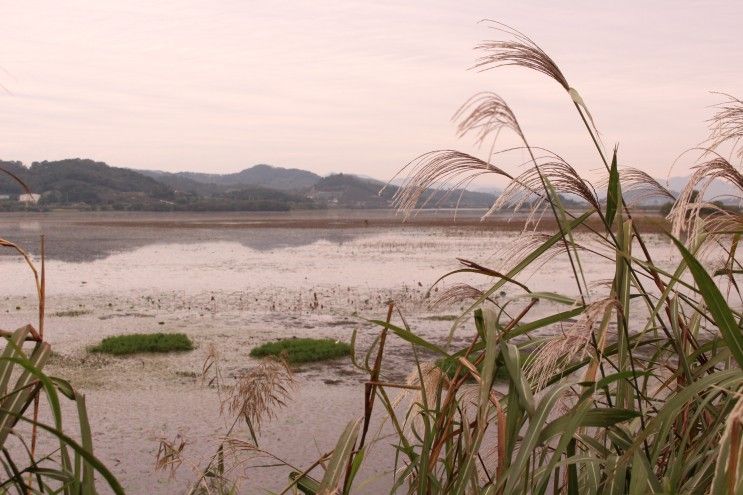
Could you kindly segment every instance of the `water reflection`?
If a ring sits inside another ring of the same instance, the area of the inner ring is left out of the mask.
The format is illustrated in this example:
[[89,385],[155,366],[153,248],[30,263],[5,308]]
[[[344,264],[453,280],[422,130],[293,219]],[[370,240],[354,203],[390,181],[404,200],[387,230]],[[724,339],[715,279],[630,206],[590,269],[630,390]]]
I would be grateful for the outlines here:
[[[46,237],[46,254],[48,259],[72,262],[88,262],[108,257],[112,254],[129,251],[153,244],[173,243],[188,244],[220,241],[235,242],[254,250],[263,252],[278,248],[303,246],[323,241],[339,244],[373,233],[370,227],[401,227],[402,219],[391,210],[324,210],[299,212],[171,213],[129,212],[64,212],[42,213],[0,213],[0,237],[17,243],[34,255],[39,255],[39,239],[42,234]],[[452,224],[454,213],[450,210],[428,210],[416,217],[416,221],[438,226]],[[478,221],[484,210],[458,210],[457,223],[470,221],[479,227],[485,225]],[[12,250],[0,250],[0,255],[13,255]]]
[[[167,229],[145,228],[93,228],[81,226],[63,226],[46,225],[37,231],[8,228],[2,230],[2,237],[16,243],[35,256],[39,255],[40,234],[45,234],[45,250],[47,259],[71,262],[89,262],[105,258],[116,253],[130,251],[150,245],[167,243],[190,244],[225,241],[235,242],[257,251],[268,251],[278,248],[305,246],[320,241],[325,241],[340,244],[369,233],[361,231],[330,229],[323,230],[305,229],[242,229],[238,230],[218,229]],[[1,255],[15,255],[14,251],[7,249],[0,251]]]

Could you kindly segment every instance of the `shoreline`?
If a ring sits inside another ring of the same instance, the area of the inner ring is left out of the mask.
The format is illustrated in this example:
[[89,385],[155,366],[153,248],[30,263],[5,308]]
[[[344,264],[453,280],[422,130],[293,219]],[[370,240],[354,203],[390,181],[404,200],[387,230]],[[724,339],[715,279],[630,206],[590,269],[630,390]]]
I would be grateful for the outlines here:
[[[395,210],[385,209],[340,209],[336,210],[299,210],[287,212],[81,212],[21,212],[8,215],[2,220],[20,222],[29,222],[50,220],[76,226],[108,228],[206,229],[312,229],[323,230],[346,229],[394,229],[410,227],[417,228],[458,228],[489,231],[519,231],[523,230],[556,231],[557,227],[556,220],[546,213],[536,224],[524,226],[529,217],[525,212],[500,212],[483,219],[486,209],[463,209],[456,211],[452,209],[423,210],[406,218]],[[670,230],[670,225],[664,217],[656,213],[638,211],[632,216],[641,231],[651,233],[662,233]],[[600,229],[602,223],[596,216],[592,216],[578,230]],[[573,210],[574,217],[580,215],[584,211]]]

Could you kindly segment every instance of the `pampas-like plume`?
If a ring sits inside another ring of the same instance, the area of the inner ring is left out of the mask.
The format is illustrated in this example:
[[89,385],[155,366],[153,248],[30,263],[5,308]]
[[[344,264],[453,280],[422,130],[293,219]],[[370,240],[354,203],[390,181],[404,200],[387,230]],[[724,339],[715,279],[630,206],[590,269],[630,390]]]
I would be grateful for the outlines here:
[[233,388],[230,394],[222,403],[222,412],[227,410],[232,414],[241,416],[258,428],[263,420],[275,417],[275,410],[286,405],[294,385],[293,375],[288,365],[283,360],[273,359],[266,359],[257,366],[242,374]]
[[[446,378],[438,365],[434,362],[425,362],[419,364],[420,372],[418,366],[410,372],[406,379],[406,385],[409,387],[418,387],[417,391],[409,390],[402,391],[392,402],[393,409],[407,399],[408,401],[408,411],[406,423],[407,428],[421,427],[422,421],[420,417],[420,413],[430,408],[435,402],[435,397],[438,389],[441,384]],[[424,404],[424,391],[426,401]]]
[[[710,136],[708,142],[708,148],[715,149],[726,143],[731,143],[734,151],[743,138],[743,101],[731,95],[723,94],[728,100],[716,106],[717,111],[713,117],[709,120],[710,128]],[[743,146],[737,152],[738,157],[743,158]]]
[[455,114],[452,120],[458,120],[458,134],[460,138],[468,133],[475,131],[477,138],[477,142],[481,144],[491,133],[496,135],[504,128],[511,129],[524,141],[524,135],[513,112],[503,99],[495,93],[489,92],[482,92],[472,96]]
[[555,372],[562,366],[571,363],[575,360],[584,358],[589,351],[589,346],[595,323],[601,319],[607,309],[619,306],[616,298],[607,298],[593,303],[588,306],[579,319],[562,332],[547,340],[537,348],[530,358],[525,368],[526,374],[530,381],[536,385],[537,390],[542,389]]
[[[469,300],[477,300],[484,295],[482,291],[468,284],[455,284],[442,292],[438,298],[433,302],[432,306],[435,308],[447,307],[453,305]],[[491,298],[487,298],[488,301],[494,302]]]
[[[441,202],[458,189],[464,190],[475,178],[485,174],[496,174],[511,178],[505,171],[489,163],[468,154],[454,150],[439,150],[426,153],[418,157],[402,168],[394,178],[406,169],[410,171],[408,176],[393,197],[393,206],[404,213],[407,218],[415,209],[423,207],[438,197]],[[429,189],[434,189],[422,205],[418,204],[424,192]]]
[[[630,199],[632,204],[636,204],[648,199],[655,198],[662,198],[673,202],[677,199],[669,190],[644,171],[629,167],[620,170],[620,180],[625,199]],[[608,185],[608,177],[604,182]]]
[[496,21],[488,20],[492,29],[506,34],[509,39],[505,40],[493,40],[485,41],[477,45],[476,49],[485,53],[476,61],[475,68],[482,70],[489,70],[504,66],[517,66],[535,70],[548,76],[560,84],[566,91],[570,91],[570,86],[565,77],[555,62],[546,54],[544,50],[531,39],[516,29]]
[[672,222],[674,236],[678,237],[684,232],[696,234],[699,224],[701,209],[717,211],[721,211],[719,207],[703,200],[708,189],[715,180],[722,180],[728,182],[739,190],[743,192],[743,175],[723,157],[717,155],[715,158],[692,167],[693,173],[668,216],[668,220]]
[[[530,221],[545,202],[545,198],[552,196],[544,190],[543,176],[547,178],[554,189],[559,193],[576,195],[585,201],[596,210],[600,209],[598,198],[592,185],[580,177],[576,170],[566,162],[558,157],[553,157],[551,160],[530,168],[512,181],[495,202],[488,214],[500,209],[511,208],[517,210],[527,203],[531,205],[531,212]],[[539,191],[539,195],[534,193]]]

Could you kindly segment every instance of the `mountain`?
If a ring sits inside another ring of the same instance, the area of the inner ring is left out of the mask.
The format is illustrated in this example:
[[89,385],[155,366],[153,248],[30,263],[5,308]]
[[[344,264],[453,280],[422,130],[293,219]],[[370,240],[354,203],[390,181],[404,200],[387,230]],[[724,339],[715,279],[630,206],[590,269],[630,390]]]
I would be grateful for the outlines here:
[[[720,200],[724,203],[737,203],[739,198],[743,193],[727,181],[715,180],[707,190],[705,197],[706,200]],[[684,176],[682,177],[671,177],[667,179],[659,179],[658,182],[669,189],[672,193],[677,194],[686,186],[691,176]]]
[[[0,161],[0,166],[16,175],[34,192],[43,193],[46,199],[55,202],[80,202],[95,204],[115,201],[124,197],[140,196],[156,200],[168,199],[173,196],[172,190],[163,184],[151,178],[125,168],[110,167],[106,163],[83,159],[65,159],[67,160],[34,162],[28,168],[19,162],[8,162]],[[17,194],[24,191],[19,184],[5,174],[0,174],[0,194]]]
[[[379,191],[386,185],[382,182],[349,174],[333,174],[323,178],[314,185],[308,193],[308,197],[326,202],[333,206],[356,208],[378,208],[390,207],[392,198],[399,188],[395,185],[388,185],[380,197]],[[448,195],[438,191],[427,191],[422,196],[421,203],[432,208],[440,207],[445,208],[455,207],[466,208],[489,208],[495,200],[495,195],[478,192],[457,190]],[[432,193],[436,196],[431,198]]]
[[[65,160],[34,162],[29,168],[20,162],[0,161],[0,167],[21,179],[35,193],[40,194],[38,208],[79,208],[105,210],[234,211],[279,211],[333,207],[356,208],[389,208],[398,186],[391,185],[380,195],[384,183],[374,179],[348,174],[333,174],[325,177],[303,170],[258,165],[234,174],[207,174],[187,172],[178,173],[125,169],[86,159],[69,159]],[[431,208],[442,207],[483,208],[490,207],[495,199],[495,195],[479,192],[459,190],[443,195],[441,191],[430,191],[423,194],[421,204]],[[23,188],[7,174],[0,175],[0,209],[9,210],[31,206],[17,200]]]
[[290,169],[262,164],[259,164],[236,173],[226,174],[210,174],[190,172],[181,172],[174,175],[202,183],[208,183],[232,187],[249,185],[284,191],[292,191],[308,189],[317,183],[322,177],[309,171],[298,169]]
[[[128,210],[241,211],[284,211],[295,208],[314,208],[322,206],[301,194],[255,186],[239,186],[231,187],[197,182],[187,178],[161,172],[140,173],[134,170],[109,166],[105,163],[82,159],[66,159],[68,160],[35,162],[29,167],[14,161],[0,161],[0,167],[25,183],[31,191],[40,195],[38,208],[74,208]],[[6,173],[0,173],[0,194],[7,197],[0,199],[0,209],[10,210],[27,207],[15,200],[25,191],[20,184]]]
[[[181,173],[170,173],[162,171],[140,170],[135,171],[149,177],[167,186],[177,192],[188,193],[200,195],[212,195],[226,192],[230,186],[220,185],[216,183],[202,182],[194,180]],[[207,174],[199,174],[202,175],[209,175]]]

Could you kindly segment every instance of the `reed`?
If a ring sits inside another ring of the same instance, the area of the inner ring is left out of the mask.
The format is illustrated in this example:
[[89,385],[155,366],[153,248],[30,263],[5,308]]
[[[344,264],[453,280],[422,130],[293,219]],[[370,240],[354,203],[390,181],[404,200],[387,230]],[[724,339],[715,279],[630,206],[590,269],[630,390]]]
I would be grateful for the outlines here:
[[[511,182],[489,211],[529,208],[533,230],[501,257],[507,264],[489,267],[484,261],[460,259],[461,267],[441,277],[467,273],[472,283],[454,283],[434,301],[434,308],[466,303],[468,308],[453,319],[447,343],[426,339],[412,328],[393,300],[388,303],[385,320],[370,320],[380,330],[369,349],[352,349],[353,364],[370,375],[364,387],[363,415],[350,419],[333,449],[306,466],[296,467],[260,449],[255,425],[285,403],[291,381],[287,365],[270,361],[237,379],[229,395],[225,392],[216,354],[210,351],[203,370],[213,372],[224,410],[237,417],[195,484],[192,493],[235,493],[240,476],[234,469],[243,453],[263,455],[292,470],[284,493],[349,494],[364,488],[369,449],[387,449],[395,467],[388,473],[390,493],[428,494],[711,494],[743,493],[743,300],[739,278],[743,272],[738,253],[743,214],[711,205],[704,194],[713,180],[725,180],[740,190],[739,200],[743,200],[743,175],[733,157],[743,160],[743,102],[728,96],[710,123],[710,139],[699,155],[690,184],[677,198],[644,171],[622,167],[619,149],[605,150],[588,106],[553,59],[529,37],[503,24],[488,21],[500,38],[481,43],[475,68],[484,71],[508,66],[529,69],[554,80],[579,118],[605,177],[594,185],[556,153],[530,144],[515,114],[503,98],[493,93],[477,94],[456,113],[459,134],[489,147],[487,160],[451,149],[424,153],[399,171],[407,175],[393,200],[406,219],[435,197],[424,192],[434,186],[444,197],[485,174],[498,174]],[[648,231],[633,216],[632,202],[653,196],[674,202],[668,220],[673,232],[665,234],[676,256],[658,263],[645,240]],[[568,259],[574,283],[557,294],[531,286],[527,273],[559,257]],[[398,383],[386,381],[386,347],[393,338],[411,346],[413,358],[407,379]],[[506,160],[511,150],[497,150],[497,138],[500,132],[514,132],[529,158],[526,172],[511,175]],[[582,260],[590,253],[615,273],[609,280],[593,280]],[[184,444],[176,441],[161,446],[161,466],[180,464]],[[564,194],[580,196],[586,205],[583,211],[564,208]],[[244,419],[252,437],[246,441],[235,435],[234,426]],[[464,331],[464,340],[450,338]]]
[[[473,283],[455,285],[439,298],[444,303],[468,301],[468,308],[453,322],[451,333],[469,331],[467,346],[443,346],[419,336],[404,320],[373,320],[382,330],[366,357],[378,355],[373,365],[358,363],[370,375],[364,421],[351,420],[330,457],[322,481],[296,472],[290,486],[302,484],[304,493],[352,493],[364,471],[365,453],[375,445],[390,444],[389,436],[365,439],[374,406],[381,407],[393,437],[395,464],[390,480],[391,492],[427,494],[486,494],[743,493],[742,395],[743,391],[743,300],[738,281],[743,269],[738,254],[743,216],[705,202],[704,192],[714,180],[725,180],[743,192],[740,164],[722,156],[720,148],[727,146],[730,157],[743,158],[743,102],[728,96],[710,123],[711,134],[688,187],[676,198],[645,172],[622,167],[619,149],[605,150],[588,107],[552,58],[531,39],[506,25],[490,23],[500,38],[478,45],[481,56],[474,67],[484,71],[511,65],[549,76],[564,91],[586,129],[588,142],[607,175],[596,187],[556,154],[530,145],[506,100],[490,92],[477,95],[458,112],[460,135],[472,133],[479,144],[487,144],[496,163],[453,150],[426,153],[402,169],[408,176],[394,201],[407,217],[414,214],[426,189],[448,183],[452,191],[484,174],[498,174],[512,181],[490,211],[528,206],[536,222],[543,214],[553,218],[552,231],[532,235],[508,257],[508,266],[492,268],[467,259],[456,273],[470,273]],[[678,252],[674,267],[656,261],[632,215],[631,202],[652,196],[674,201],[668,243]],[[524,271],[561,256],[570,259],[575,286],[560,293],[546,293],[530,286]],[[390,337],[404,340],[416,351],[411,378],[403,383],[380,383],[377,378],[384,367],[384,344]],[[515,132],[531,160],[528,171],[512,176],[494,140],[503,131]],[[612,280],[592,280],[580,261],[585,252],[596,253],[615,270]],[[578,195],[586,202],[585,212],[569,211],[561,205],[560,194]],[[538,303],[551,311],[535,315]]]

